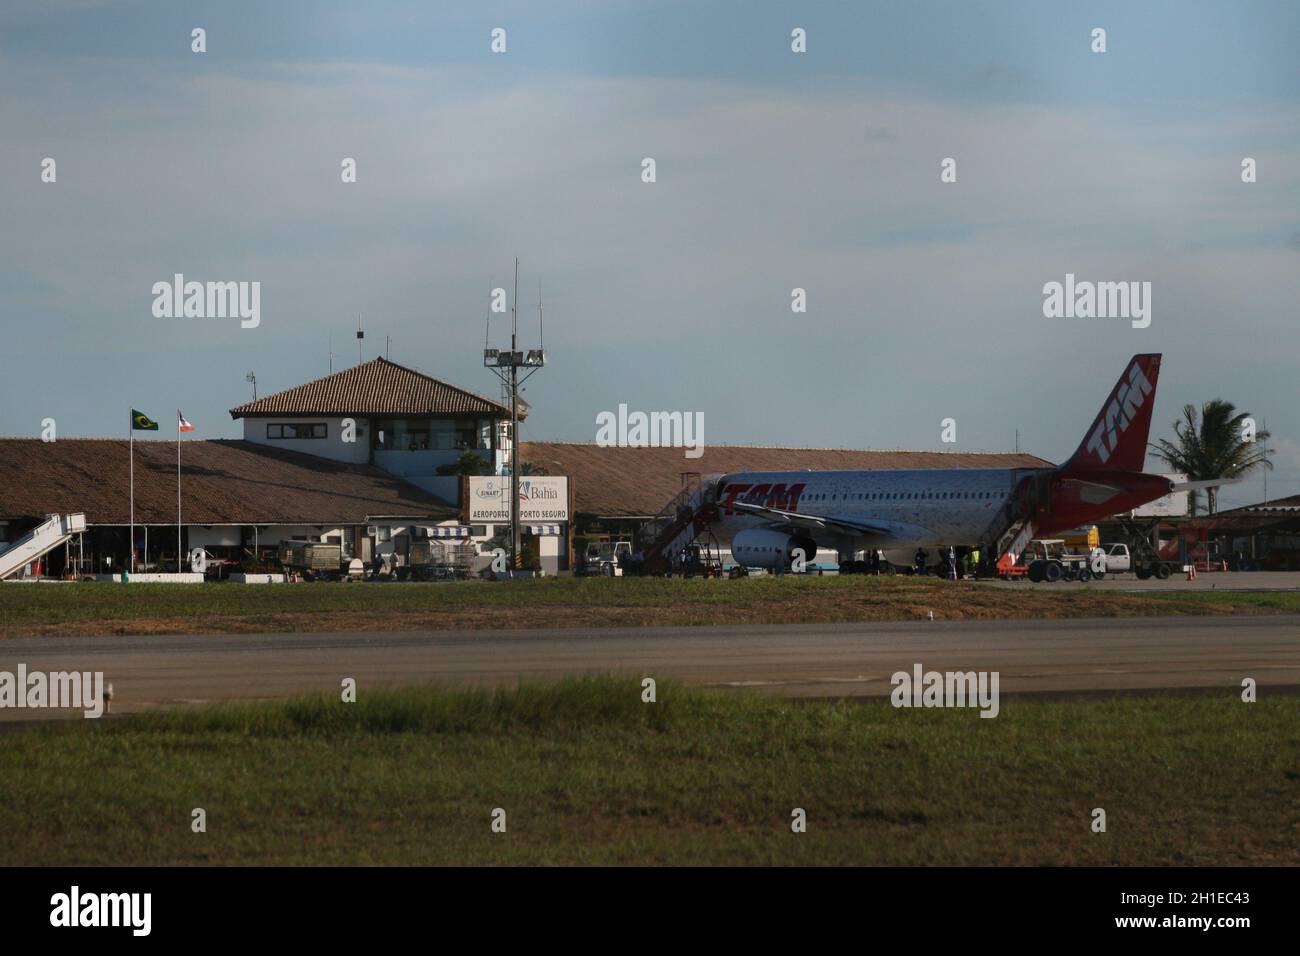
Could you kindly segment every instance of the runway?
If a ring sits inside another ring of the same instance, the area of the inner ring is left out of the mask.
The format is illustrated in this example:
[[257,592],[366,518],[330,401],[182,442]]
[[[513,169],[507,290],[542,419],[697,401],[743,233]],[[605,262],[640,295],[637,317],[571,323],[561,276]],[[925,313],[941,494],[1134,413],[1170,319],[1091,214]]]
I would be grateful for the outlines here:
[[[387,685],[503,686],[524,679],[554,680],[568,675],[613,673],[796,696],[885,696],[892,673],[921,664],[926,670],[999,671],[1002,693],[1117,692],[1158,689],[1217,688],[1236,692],[1244,677],[1254,677],[1261,690],[1300,685],[1300,616],[1270,616],[998,622],[927,622],[756,627],[170,636],[11,639],[0,644],[0,671],[16,672],[20,662],[31,671],[102,671],[114,690],[112,713],[234,699],[272,699],[310,691],[338,692],[344,677],[355,678],[359,691]],[[75,712],[3,708],[0,721],[80,716]]]
[[983,586],[1012,589],[1069,589],[1144,592],[1183,591],[1300,591],[1300,572],[1199,572],[1196,580],[1188,581],[1185,572],[1178,570],[1164,581],[1153,578],[1141,580],[1130,574],[1114,575],[1084,583],[1060,581],[1052,584],[1030,582],[1026,579],[1007,581],[992,579],[982,579],[978,582]]

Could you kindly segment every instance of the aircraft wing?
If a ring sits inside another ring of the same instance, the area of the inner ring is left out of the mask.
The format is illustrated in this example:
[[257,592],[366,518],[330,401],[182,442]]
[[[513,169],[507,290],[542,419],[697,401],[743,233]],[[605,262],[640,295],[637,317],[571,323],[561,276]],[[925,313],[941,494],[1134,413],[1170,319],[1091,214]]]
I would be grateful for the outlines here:
[[1243,475],[1232,479],[1224,478],[1194,481],[1177,482],[1172,485],[1171,492],[1177,492],[1213,488],[1242,483],[1245,479]]
[[811,532],[827,530],[844,534],[889,537],[914,536],[920,529],[896,527],[884,523],[874,524],[842,518],[831,518],[802,514],[734,500],[729,507],[737,512],[771,520],[776,525]]

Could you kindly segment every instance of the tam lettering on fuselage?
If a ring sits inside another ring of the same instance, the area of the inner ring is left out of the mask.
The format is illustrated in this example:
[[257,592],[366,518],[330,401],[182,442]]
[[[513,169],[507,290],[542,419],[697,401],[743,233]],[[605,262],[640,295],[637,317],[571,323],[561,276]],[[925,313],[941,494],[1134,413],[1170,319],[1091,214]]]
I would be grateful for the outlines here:
[[726,514],[734,513],[732,506],[737,499],[746,504],[754,504],[785,511],[796,511],[802,494],[806,487],[805,483],[792,483],[788,486],[784,483],[761,482],[753,484],[741,482],[729,483],[725,488],[726,493],[722,506]]

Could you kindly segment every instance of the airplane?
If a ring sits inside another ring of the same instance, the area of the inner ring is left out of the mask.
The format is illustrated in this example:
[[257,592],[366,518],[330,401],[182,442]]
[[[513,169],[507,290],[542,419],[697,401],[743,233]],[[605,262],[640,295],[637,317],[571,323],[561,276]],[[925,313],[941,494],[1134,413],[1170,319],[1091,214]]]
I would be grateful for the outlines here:
[[732,556],[740,566],[788,570],[799,556],[812,565],[819,548],[838,551],[842,567],[860,551],[881,550],[905,566],[910,563],[912,549],[960,546],[998,547],[1017,555],[1030,540],[1123,513],[1175,491],[1210,486],[1216,481],[1175,483],[1166,477],[1142,472],[1162,355],[1141,353],[1130,360],[1074,454],[1057,467],[751,472],[722,475],[712,491],[718,537],[730,540]]

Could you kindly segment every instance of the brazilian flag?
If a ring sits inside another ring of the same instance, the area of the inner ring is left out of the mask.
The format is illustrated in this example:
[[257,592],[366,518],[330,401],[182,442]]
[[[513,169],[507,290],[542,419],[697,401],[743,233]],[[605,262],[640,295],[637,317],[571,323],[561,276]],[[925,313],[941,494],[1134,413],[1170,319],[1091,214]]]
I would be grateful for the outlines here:
[[142,430],[157,431],[159,428],[158,423],[152,420],[142,412],[132,409],[132,430]]

